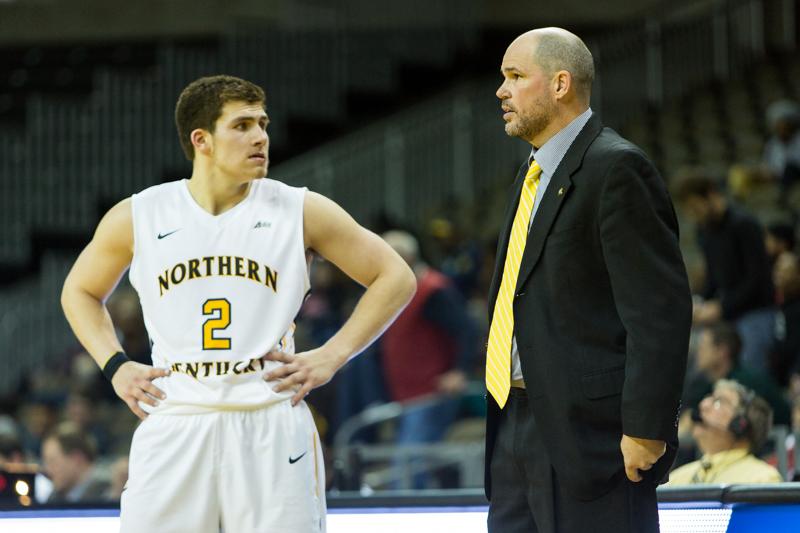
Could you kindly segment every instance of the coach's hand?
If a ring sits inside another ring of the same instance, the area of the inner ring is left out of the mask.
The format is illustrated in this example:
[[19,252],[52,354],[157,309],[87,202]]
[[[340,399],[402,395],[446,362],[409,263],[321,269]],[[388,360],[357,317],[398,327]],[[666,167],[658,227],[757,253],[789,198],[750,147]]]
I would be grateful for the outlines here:
[[666,444],[664,441],[630,437],[623,434],[620,444],[620,446],[624,460],[624,464],[627,477],[633,482],[637,482],[641,481],[642,477],[638,470],[649,471],[656,462],[666,452]]
[[154,407],[158,405],[158,399],[166,399],[165,393],[151,383],[156,378],[167,376],[171,373],[169,369],[156,368],[133,361],[128,361],[121,365],[112,378],[112,385],[116,393],[140,419],[144,420],[148,415],[138,404],[139,400]]
[[296,405],[313,389],[329,382],[340,366],[335,358],[321,348],[293,355],[277,351],[273,351],[263,356],[261,360],[281,362],[285,364],[265,374],[263,378],[266,381],[282,380],[272,390],[279,392],[291,389],[296,391],[291,401],[292,405]]

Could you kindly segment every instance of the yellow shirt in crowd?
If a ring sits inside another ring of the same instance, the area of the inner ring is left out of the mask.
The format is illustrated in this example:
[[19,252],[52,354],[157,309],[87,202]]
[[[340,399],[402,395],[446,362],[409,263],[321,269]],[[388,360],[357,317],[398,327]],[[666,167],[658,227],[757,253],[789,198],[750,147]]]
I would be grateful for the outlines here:
[[778,483],[783,481],[779,472],[774,467],[752,455],[745,449],[734,449],[711,454],[704,455],[701,459],[682,466],[671,472],[667,485],[672,486],[698,484],[769,483]]

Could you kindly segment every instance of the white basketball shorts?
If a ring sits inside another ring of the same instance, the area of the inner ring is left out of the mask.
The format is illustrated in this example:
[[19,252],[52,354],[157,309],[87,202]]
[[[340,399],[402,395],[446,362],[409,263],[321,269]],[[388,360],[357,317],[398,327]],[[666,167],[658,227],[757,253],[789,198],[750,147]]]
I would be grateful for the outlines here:
[[310,411],[304,401],[294,407],[286,401],[265,408],[248,411],[217,411],[209,413],[185,415],[150,415],[135,431],[131,447],[128,482],[121,498],[121,533],[134,533],[324,533],[326,529],[325,480],[323,459],[319,439]]

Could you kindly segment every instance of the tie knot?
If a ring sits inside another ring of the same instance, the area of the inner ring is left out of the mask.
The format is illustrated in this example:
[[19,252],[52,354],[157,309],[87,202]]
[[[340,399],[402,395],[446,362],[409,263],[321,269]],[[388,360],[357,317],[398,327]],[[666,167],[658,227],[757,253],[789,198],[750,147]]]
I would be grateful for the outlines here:
[[541,174],[541,168],[534,158],[531,162],[525,178],[526,181],[531,180],[538,182]]

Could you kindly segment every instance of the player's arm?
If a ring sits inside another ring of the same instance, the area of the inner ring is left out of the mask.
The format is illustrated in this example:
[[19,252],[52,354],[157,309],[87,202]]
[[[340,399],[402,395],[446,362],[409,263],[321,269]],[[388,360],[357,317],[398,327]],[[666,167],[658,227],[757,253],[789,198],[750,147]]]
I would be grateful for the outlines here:
[[[102,369],[112,355],[122,350],[109,314],[105,302],[129,266],[133,256],[133,225],[130,199],[126,199],[110,209],[100,222],[91,241],[81,253],[67,276],[62,290],[61,301],[66,317],[77,338]],[[156,406],[153,397],[164,398],[163,393],[151,383],[152,379],[168,375],[168,371],[151,367],[134,362],[127,362],[118,369],[112,380],[115,391],[141,419],[147,414],[138,405],[137,400]]]
[[377,235],[361,226],[337,204],[321,195],[311,192],[305,195],[304,214],[304,231],[305,245],[333,263],[352,279],[367,289],[360,299],[351,316],[339,331],[320,348],[295,356],[273,352],[266,357],[288,363],[266,375],[265,380],[284,379],[274,389],[278,391],[300,387],[292,401],[295,405],[312,389],[329,381],[335,372],[351,358],[361,352],[384,331],[410,300],[416,288],[415,276],[403,259]]

